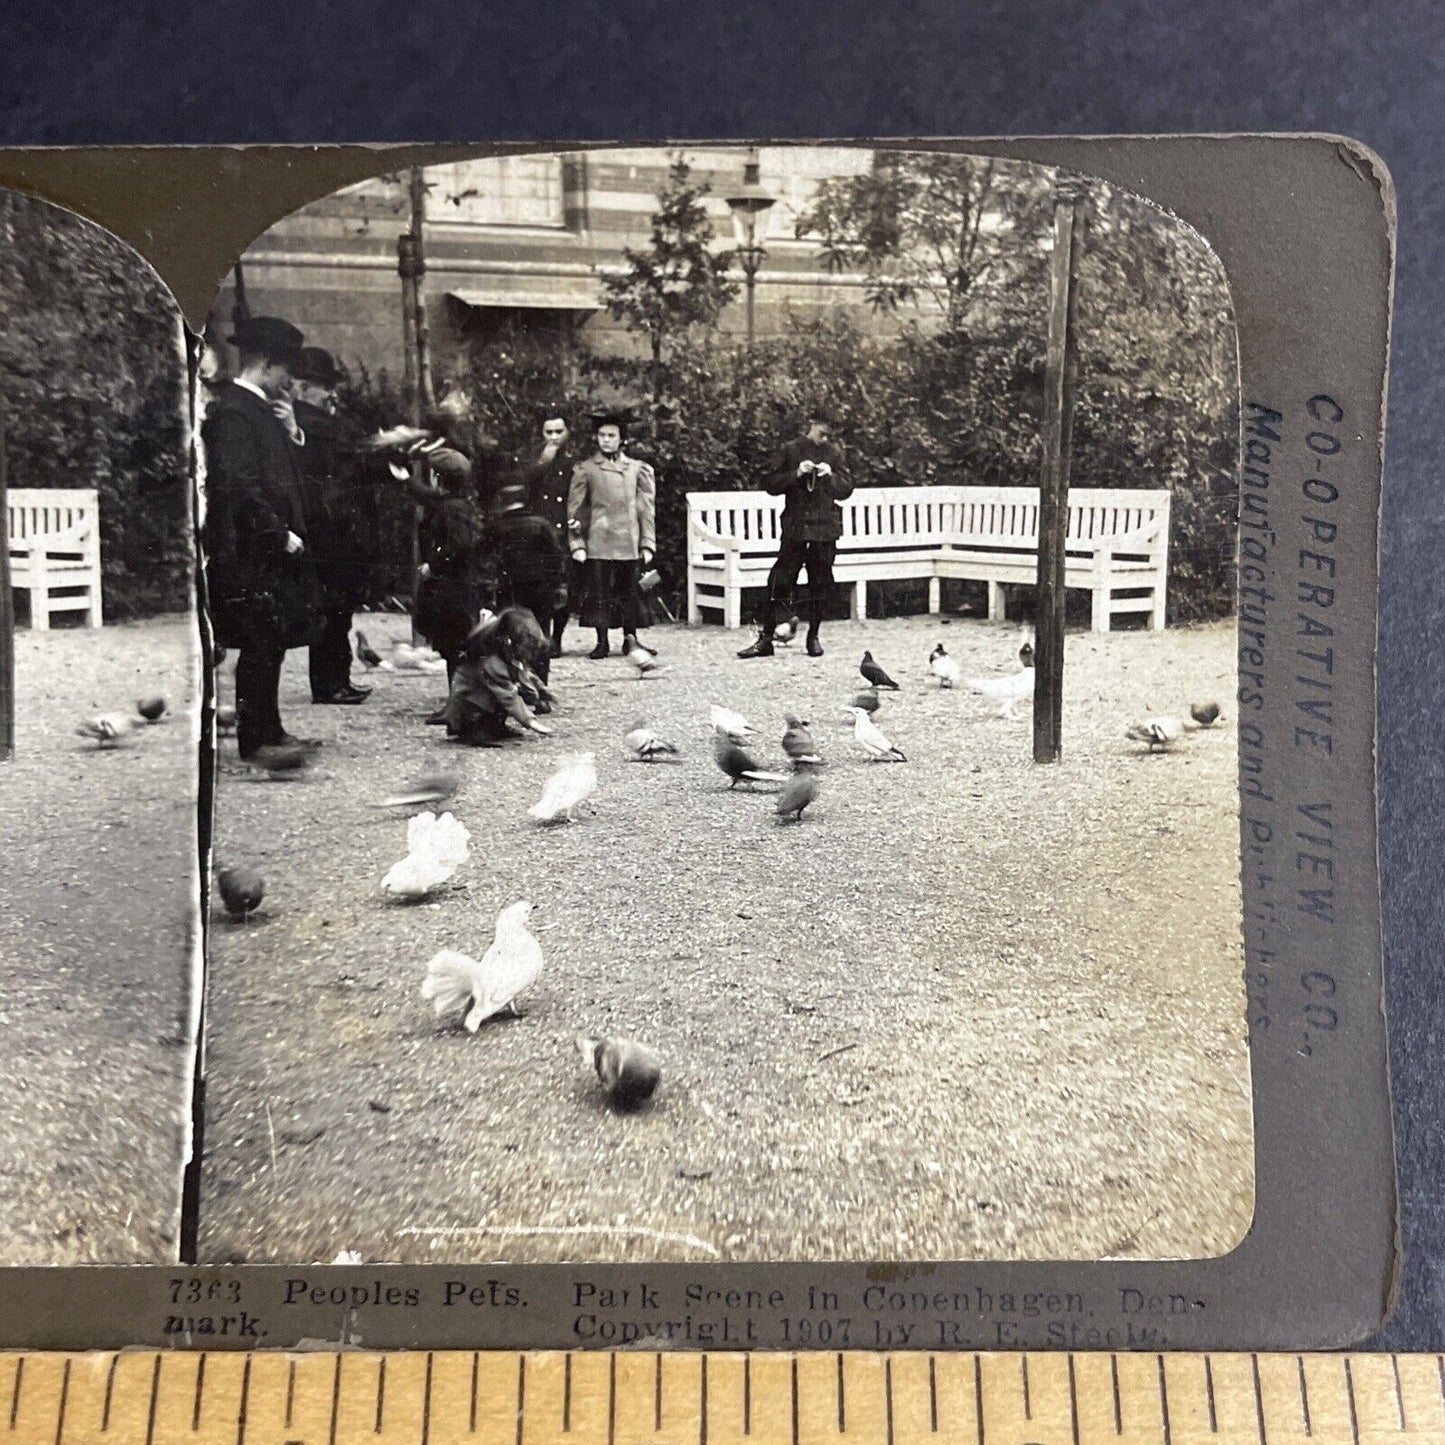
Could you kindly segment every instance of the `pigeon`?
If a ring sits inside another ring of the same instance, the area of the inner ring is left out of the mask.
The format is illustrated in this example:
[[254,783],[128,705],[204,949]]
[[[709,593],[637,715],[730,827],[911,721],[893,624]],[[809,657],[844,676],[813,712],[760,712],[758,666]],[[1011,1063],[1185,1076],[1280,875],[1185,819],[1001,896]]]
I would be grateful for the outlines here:
[[876,687],[870,687],[859,692],[853,701],[852,706],[871,714],[876,713],[881,706],[881,700]]
[[730,789],[740,781],[782,783],[788,781],[788,775],[767,772],[759,769],[757,764],[743,749],[735,738],[730,735],[719,732],[714,736],[714,754],[718,767],[731,778]]
[[237,725],[237,715],[236,708],[231,705],[221,705],[216,708],[215,719],[217,732],[222,735],[228,735],[235,732]]
[[1141,722],[1132,724],[1125,729],[1125,735],[1132,740],[1147,744],[1151,755],[1156,749],[1167,750],[1181,739],[1185,726],[1180,719],[1168,716],[1151,718]]
[[650,674],[656,675],[668,671],[667,665],[657,663],[655,652],[639,643],[637,643],[625,653],[627,661],[636,669],[639,681],[645,678]]
[[780,822],[801,821],[804,809],[816,799],[819,785],[815,767],[805,762],[797,766],[793,775],[787,782],[778,797],[774,810]]
[[155,723],[161,721],[167,714],[167,704],[165,698],[159,695],[154,695],[137,701],[137,710],[140,716],[148,723]]
[[894,746],[878,728],[862,708],[850,708],[846,710],[854,720],[854,738],[869,754],[872,759],[906,762],[906,757],[901,750]]
[[419,428],[403,424],[379,431],[367,439],[368,448],[379,451],[407,451],[422,443],[432,440],[431,434]]
[[409,902],[419,901],[445,884],[468,857],[469,831],[450,813],[438,815],[428,811],[415,815],[407,825],[407,856],[392,867],[382,879],[382,889],[394,898]]
[[938,679],[941,688],[952,688],[960,676],[960,668],[956,659],[948,655],[943,644],[939,643],[930,655],[929,662],[930,673]]
[[565,760],[545,785],[541,799],[527,810],[530,817],[542,823],[553,823],[563,820],[573,822],[575,809],[593,796],[598,785],[594,753],[587,752]]
[[468,1031],[476,1033],[482,1022],[505,1009],[520,1018],[516,1000],[538,980],[544,964],[541,946],[526,926],[534,905],[524,900],[509,905],[498,917],[494,941],[480,963],[453,949],[443,949],[428,962],[427,975],[422,984],[422,997],[432,1002],[437,1016],[455,1010],[470,1000],[471,1006],[463,1021]]
[[454,775],[442,773],[420,776],[398,793],[371,805],[379,808],[408,807],[431,804],[443,801],[455,794],[460,782]]
[[1221,718],[1221,710],[1218,703],[1212,701],[1205,703],[1194,703],[1190,705],[1190,714],[1195,723],[1201,728],[1210,728]]
[[311,762],[311,751],[299,743],[264,744],[244,759],[252,765],[263,769],[273,778],[289,775],[308,768]]
[[648,1101],[656,1091],[661,1078],[661,1060],[653,1050],[631,1039],[596,1038],[578,1034],[576,1042],[584,1062],[593,1069],[613,1104],[619,1109],[631,1110]]
[[240,867],[228,867],[220,870],[216,877],[217,887],[226,911],[231,917],[243,920],[259,907],[265,892],[265,883],[261,875],[252,869]]
[[381,666],[383,660],[370,644],[364,633],[358,628],[355,633],[356,639],[356,657],[365,666],[371,670]]
[[1033,697],[1035,673],[1033,667],[1024,667],[1017,673],[985,678],[968,678],[963,681],[968,689],[1000,705],[999,716],[1012,718],[1016,715],[1014,710],[1017,704]]
[[446,664],[444,659],[430,647],[417,647],[399,640],[394,646],[392,662],[396,671],[427,673],[432,674],[446,672]]
[[654,762],[668,756],[679,756],[679,748],[664,740],[642,720],[638,719],[623,738],[635,761]]
[[791,714],[785,714],[786,730],[781,741],[781,747],[796,767],[799,763],[810,764],[822,764],[822,759],[818,754],[814,741],[807,727],[807,720],[799,718]]
[[1027,629],[1021,629],[1025,638],[1019,647],[1017,655],[1020,663],[1024,668],[1030,668],[1034,666],[1035,654],[1035,644],[1033,636],[1027,632]]
[[800,623],[798,616],[792,615],[787,622],[778,625],[774,628],[773,637],[774,643],[781,645],[789,645],[795,640]]
[[134,722],[127,714],[112,713],[95,716],[84,721],[75,729],[78,735],[94,739],[100,749],[117,746],[131,731]]
[[710,724],[718,734],[740,740],[757,731],[740,713],[713,704],[710,708]]
[[876,662],[873,658],[871,651],[865,651],[859,669],[864,678],[875,688],[879,688],[891,690],[899,690],[898,686]]

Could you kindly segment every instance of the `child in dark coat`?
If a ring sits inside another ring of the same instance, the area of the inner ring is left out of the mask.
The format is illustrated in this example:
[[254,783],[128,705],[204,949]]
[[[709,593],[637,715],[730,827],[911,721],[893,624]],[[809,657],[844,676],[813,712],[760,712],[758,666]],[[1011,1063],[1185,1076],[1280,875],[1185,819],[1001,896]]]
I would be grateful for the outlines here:
[[[516,482],[503,485],[496,494],[489,515],[491,531],[491,555],[497,578],[497,605],[502,608],[515,606],[529,610],[544,635],[551,633],[553,614],[567,603],[567,555],[551,523],[530,510],[527,488]],[[545,650],[532,666],[544,684],[549,680],[550,650]]]
[[545,736],[552,730],[536,720],[536,713],[549,711],[554,698],[535,670],[538,661],[547,659],[549,640],[528,609],[510,606],[495,617],[485,618],[466,639],[444,711],[449,735],[473,746],[495,746],[518,735],[508,722],[523,730]]

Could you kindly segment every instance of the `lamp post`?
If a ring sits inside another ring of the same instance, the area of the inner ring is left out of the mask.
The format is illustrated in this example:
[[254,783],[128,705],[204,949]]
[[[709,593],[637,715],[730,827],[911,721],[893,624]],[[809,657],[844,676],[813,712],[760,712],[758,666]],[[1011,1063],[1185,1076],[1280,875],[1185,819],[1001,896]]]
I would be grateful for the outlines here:
[[755,334],[755,317],[754,310],[756,278],[765,254],[760,238],[767,228],[763,219],[777,200],[760,185],[758,151],[752,147],[745,162],[741,190],[725,198],[732,214],[737,242],[736,250],[745,278],[747,344],[751,347]]

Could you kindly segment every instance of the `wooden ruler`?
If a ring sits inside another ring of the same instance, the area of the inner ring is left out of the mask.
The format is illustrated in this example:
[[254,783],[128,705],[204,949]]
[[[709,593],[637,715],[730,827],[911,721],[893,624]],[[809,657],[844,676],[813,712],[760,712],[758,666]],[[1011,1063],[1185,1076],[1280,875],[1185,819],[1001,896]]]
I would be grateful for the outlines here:
[[811,1353],[745,1354],[548,1352],[126,1353],[0,1354],[0,1445],[581,1445],[823,1445],[842,1440],[892,1445],[1164,1445],[1359,1445],[1398,1440],[1445,1444],[1445,1361],[1434,1355]]

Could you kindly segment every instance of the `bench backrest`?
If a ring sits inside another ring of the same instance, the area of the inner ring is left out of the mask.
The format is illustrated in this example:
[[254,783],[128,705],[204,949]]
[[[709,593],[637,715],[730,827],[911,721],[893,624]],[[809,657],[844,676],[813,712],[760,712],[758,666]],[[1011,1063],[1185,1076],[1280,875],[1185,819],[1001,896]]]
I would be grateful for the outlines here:
[[[1031,551],[1037,548],[1039,503],[1038,489],[948,485],[909,487],[860,487],[842,505],[843,534],[838,545],[841,552],[922,549],[946,546]],[[1070,491],[1067,538],[1070,550],[1091,551],[1097,542],[1138,531],[1162,519],[1158,540],[1140,549],[1163,557],[1167,552],[1170,493],[1166,490],[1076,489]],[[689,516],[709,531],[738,540],[745,555],[774,552],[779,542],[784,498],[757,491],[688,493]],[[698,562],[719,551],[690,530],[689,555]]]
[[8,540],[12,545],[76,532],[87,533],[94,540],[98,515],[98,492],[94,489],[9,488],[6,493]]

